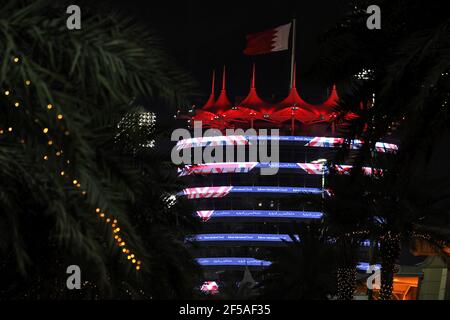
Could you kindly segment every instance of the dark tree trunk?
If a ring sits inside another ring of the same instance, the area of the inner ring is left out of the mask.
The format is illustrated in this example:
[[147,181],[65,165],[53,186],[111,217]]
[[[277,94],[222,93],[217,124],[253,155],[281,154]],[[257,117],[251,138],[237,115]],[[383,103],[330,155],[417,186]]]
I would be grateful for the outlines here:
[[400,238],[398,234],[393,233],[389,231],[382,237],[380,242],[381,268],[381,281],[380,296],[380,300],[392,300],[393,281],[395,270],[395,265],[400,253]]

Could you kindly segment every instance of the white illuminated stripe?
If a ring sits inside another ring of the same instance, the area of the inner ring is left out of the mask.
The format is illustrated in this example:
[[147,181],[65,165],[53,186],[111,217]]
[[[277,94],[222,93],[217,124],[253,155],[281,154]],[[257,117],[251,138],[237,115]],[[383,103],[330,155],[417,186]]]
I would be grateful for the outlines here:
[[[182,169],[178,169],[179,176],[183,176],[201,174],[214,174],[237,173],[247,173],[255,168],[268,168],[291,169],[297,170],[307,174],[316,175],[320,175],[328,172],[328,168],[322,164],[316,163],[278,163],[270,162],[272,163],[254,162],[227,162],[225,163],[209,163],[194,165],[185,165]],[[353,165],[333,165],[333,169],[340,173],[348,173],[353,169]],[[368,167],[361,167],[364,174],[369,175],[373,173],[378,174],[382,174],[384,170]]]
[[296,194],[322,194],[323,190],[319,188],[290,187],[260,186],[217,186],[213,187],[203,187],[187,188],[182,191],[177,195],[185,196],[189,199],[208,198],[219,198],[224,197],[230,193],[273,193]]
[[[332,148],[337,147],[345,143],[345,138],[329,137],[317,137],[295,136],[256,136],[234,135],[228,136],[199,137],[179,140],[176,145],[178,150],[188,148],[209,146],[232,145],[243,145],[250,144],[254,141],[274,141],[297,142],[307,143],[303,146],[315,147]],[[398,150],[398,146],[392,143],[376,142],[375,147],[376,151],[381,152],[394,152]],[[359,149],[363,145],[363,141],[356,139],[350,141],[349,145],[351,149]]]

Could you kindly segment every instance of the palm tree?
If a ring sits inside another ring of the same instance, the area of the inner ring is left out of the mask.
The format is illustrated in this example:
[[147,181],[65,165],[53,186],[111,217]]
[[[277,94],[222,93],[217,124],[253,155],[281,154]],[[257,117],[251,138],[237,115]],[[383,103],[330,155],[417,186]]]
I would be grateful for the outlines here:
[[358,262],[358,254],[362,241],[366,240],[368,233],[366,229],[367,210],[366,210],[364,189],[361,186],[367,178],[362,175],[355,172],[349,176],[345,176],[338,173],[331,167],[327,181],[327,185],[333,192],[333,196],[325,200],[324,213],[324,220],[323,222],[328,234],[335,240],[335,245],[337,252],[337,298],[340,300],[352,300],[354,292],[356,288],[356,266]]
[[[184,226],[174,224],[160,214],[167,195],[174,193],[176,181],[163,176],[168,167],[149,152],[145,158],[148,162],[145,168],[133,155],[116,149],[117,125],[131,109],[128,102],[135,96],[144,96],[165,104],[170,108],[185,103],[194,89],[193,83],[166,55],[154,33],[116,14],[92,11],[83,7],[82,31],[67,31],[65,7],[45,0],[16,2],[9,0],[2,4],[0,15],[0,49],[3,55],[0,71],[0,160],[0,221],[1,281],[0,298],[26,298],[174,297],[190,295],[185,287],[176,287],[184,265],[195,268],[191,259],[179,243]],[[66,267],[72,264],[80,265],[82,272],[83,290],[66,291]],[[165,255],[147,243],[156,239],[154,243],[169,248]],[[180,208],[166,206],[164,210],[174,216],[174,211],[183,216]],[[134,216],[137,212],[145,216],[145,223]],[[161,270],[165,265],[173,268]],[[150,205],[142,211],[143,205]]]
[[[369,164],[386,168],[386,176],[376,179],[365,185],[367,210],[371,216],[365,228],[371,232],[371,237],[379,241],[382,264],[382,282],[381,299],[390,299],[395,264],[400,252],[401,243],[408,243],[410,238],[414,236],[417,227],[432,219],[432,210],[427,210],[426,199],[418,194],[413,176],[417,169],[416,155],[420,152],[430,155],[440,134],[447,131],[447,125],[450,114],[447,107],[449,97],[448,90],[450,82],[450,62],[447,58],[450,39],[449,33],[450,21],[437,3],[429,4],[419,1],[383,1],[379,4],[383,13],[382,29],[375,31],[364,28],[367,17],[365,10],[371,3],[367,1],[351,2],[350,13],[341,24],[325,36],[324,57],[311,72],[319,77],[330,76],[335,80],[346,79],[351,89],[337,109],[356,112],[360,117],[346,131],[348,138],[360,138],[367,142],[359,154],[356,167]],[[401,148],[395,157],[376,155],[374,143],[383,139],[391,134],[400,142]],[[439,190],[439,194],[448,198],[448,192]],[[366,71],[365,77],[356,76],[360,71]],[[364,101],[362,110],[358,101]]]
[[273,263],[268,269],[261,284],[261,298],[282,299],[290,299],[321,300],[328,299],[335,294],[335,276],[334,251],[328,237],[324,234],[319,224],[304,224],[295,227],[293,234],[291,236],[292,242],[286,242],[284,246],[280,248],[276,248],[271,251],[270,259]]

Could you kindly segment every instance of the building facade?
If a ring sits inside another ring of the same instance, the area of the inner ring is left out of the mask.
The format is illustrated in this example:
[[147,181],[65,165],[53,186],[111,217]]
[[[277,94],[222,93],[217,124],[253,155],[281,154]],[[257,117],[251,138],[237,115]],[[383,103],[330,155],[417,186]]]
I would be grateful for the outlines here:
[[[202,233],[191,236],[188,241],[197,260],[205,272],[205,282],[201,289],[206,292],[217,293],[225,286],[238,285],[245,272],[251,271],[256,282],[260,277],[260,272],[272,263],[265,259],[267,248],[282,245],[284,241],[292,241],[289,234],[292,230],[292,225],[299,222],[304,223],[321,219],[323,214],[319,199],[329,195],[326,185],[326,175],[330,165],[343,175],[353,167],[348,163],[331,164],[327,159],[333,159],[335,153],[344,142],[349,143],[350,149],[359,149],[363,143],[358,140],[346,141],[338,134],[356,115],[349,112],[345,113],[336,110],[339,100],[337,89],[333,86],[329,95],[321,104],[313,105],[303,100],[297,90],[295,79],[287,97],[280,102],[266,102],[257,95],[255,67],[253,66],[250,91],[246,98],[236,103],[231,103],[227,95],[225,69],[222,76],[222,86],[219,96],[215,96],[213,75],[211,95],[203,107],[190,110],[188,114],[178,115],[186,120],[193,131],[200,128],[201,136],[180,140],[176,146],[192,163],[180,167],[179,172],[188,185],[180,195],[195,202],[196,214],[203,223]],[[380,153],[395,152],[398,147],[393,144],[378,142],[375,149]],[[205,161],[192,160],[209,148],[211,157]],[[256,147],[278,153],[269,157],[258,150],[256,155],[249,149]],[[265,174],[264,169],[275,168],[276,174]],[[362,263],[357,267],[363,270],[369,265]],[[365,173],[371,174],[372,168],[363,168]],[[216,130],[210,135],[206,134],[208,129]],[[243,130],[228,134],[227,130]]]

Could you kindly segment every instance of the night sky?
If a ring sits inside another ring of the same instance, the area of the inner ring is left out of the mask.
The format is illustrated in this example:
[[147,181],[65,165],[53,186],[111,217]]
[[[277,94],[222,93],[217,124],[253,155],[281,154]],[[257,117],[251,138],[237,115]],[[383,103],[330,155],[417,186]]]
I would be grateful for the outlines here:
[[257,70],[257,89],[262,98],[283,98],[287,93],[289,85],[290,57],[288,51],[261,56],[251,57],[243,55],[246,34],[265,30],[287,23],[295,16],[297,20],[297,56],[299,90],[303,97],[312,102],[320,102],[327,94],[329,84],[314,78],[308,71],[320,52],[319,42],[321,34],[340,20],[344,15],[347,1],[247,1],[171,1],[159,2],[139,0],[114,1],[115,7],[126,14],[133,16],[153,29],[157,30],[163,39],[165,46],[171,55],[175,57],[179,64],[192,74],[199,83],[206,98],[210,89],[211,70],[215,68],[221,71],[224,63],[227,67],[228,79],[227,83],[229,95],[232,98],[246,95],[248,91],[252,61],[256,62]]
[[[196,103],[201,104],[205,102],[210,90],[211,70],[215,68],[220,73],[224,64],[227,66],[228,79],[227,84],[229,96],[232,101],[237,97],[246,96],[249,89],[252,61],[256,62],[257,70],[257,87],[259,95],[266,99],[282,99],[288,94],[290,70],[290,55],[288,51],[261,56],[251,57],[243,55],[246,34],[265,30],[287,23],[295,16],[297,20],[297,87],[303,98],[311,103],[319,103],[326,98],[331,84],[330,79],[326,80],[314,76],[311,67],[318,62],[318,58],[321,54],[320,37],[325,32],[341,21],[349,7],[350,0],[278,1],[231,0],[227,1],[170,1],[160,2],[140,0],[130,0],[124,1],[114,0],[114,6],[127,15],[131,15],[159,33],[169,53],[199,82],[204,98]],[[445,145],[450,141],[449,134],[445,133],[435,147],[417,158],[417,179],[422,182],[424,191],[438,181],[449,179],[448,171],[444,176],[439,168],[448,167]],[[216,94],[219,90],[220,81],[216,85]],[[423,178],[432,179],[424,183]],[[426,162],[426,153],[430,158]]]

